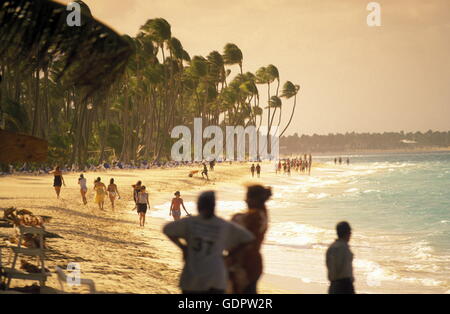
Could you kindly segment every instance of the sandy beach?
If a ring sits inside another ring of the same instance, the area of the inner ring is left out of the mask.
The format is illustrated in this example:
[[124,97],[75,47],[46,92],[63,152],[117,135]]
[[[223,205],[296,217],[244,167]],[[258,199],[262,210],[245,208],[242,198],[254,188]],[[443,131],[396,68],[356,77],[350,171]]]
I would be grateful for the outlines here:
[[[448,259],[445,254],[447,215],[438,213],[430,225],[436,233],[422,232],[413,238],[411,234],[395,228],[415,228],[416,219],[422,214],[408,216],[414,221],[395,221],[389,226],[382,217],[395,216],[402,207],[391,208],[397,204],[389,199],[392,189],[377,184],[381,181],[416,173],[418,164],[412,162],[359,163],[341,167],[317,158],[310,176],[296,173],[291,176],[275,174],[272,164],[262,163],[262,177],[252,179],[249,171],[250,163],[218,164],[214,172],[209,172],[211,181],[203,180],[199,174],[192,178],[188,177],[188,172],[198,169],[186,167],[173,169],[123,170],[84,173],[88,183],[88,205],[83,205],[77,183],[78,173],[65,174],[66,187],[62,188],[61,199],[57,199],[52,186],[53,176],[14,175],[0,177],[0,210],[13,206],[19,209],[27,209],[38,215],[52,216],[52,220],[46,224],[46,230],[59,236],[47,240],[48,249],[46,266],[53,272],[56,265],[65,269],[69,262],[80,263],[82,278],[94,280],[99,293],[147,293],[154,294],[179,293],[178,280],[183,265],[181,251],[161,233],[162,226],[170,220],[169,205],[175,191],[180,190],[188,211],[196,215],[195,202],[200,191],[217,190],[217,215],[227,219],[235,212],[245,209],[245,185],[254,182],[272,186],[274,194],[268,205],[269,215],[269,228],[262,250],[266,270],[259,283],[259,293],[326,293],[328,285],[324,260],[325,249],[335,238],[335,221],[350,220],[355,229],[351,245],[355,254],[354,269],[357,293],[448,293]],[[116,202],[116,211],[112,211],[109,199],[105,200],[105,211],[100,211],[94,202],[93,181],[100,176],[105,183],[114,177],[122,198]],[[147,215],[145,228],[140,228],[132,197],[131,185],[141,179],[149,192],[151,208]],[[44,292],[58,292],[60,288],[56,275],[52,274]],[[0,228],[1,246],[13,232],[13,228]],[[89,289],[64,285],[66,292],[87,293]],[[408,190],[403,194],[395,195],[406,203],[412,196]],[[13,281],[13,286],[26,286],[33,282]],[[427,197],[418,194],[411,202],[421,202]],[[442,168],[445,173],[450,173],[450,168]],[[432,158],[444,158],[439,154]],[[426,196],[428,191],[422,188]],[[430,234],[435,238],[426,238]]]
[[[85,173],[89,188],[87,205],[83,206],[77,183],[78,173],[65,174],[64,178],[67,186],[62,188],[61,197],[58,201],[52,186],[53,177],[49,175],[36,176],[22,175],[0,177],[0,208],[4,209],[13,206],[20,209],[27,209],[38,215],[52,216],[51,222],[46,224],[46,230],[60,236],[47,240],[48,249],[46,257],[46,265],[52,272],[57,265],[65,269],[69,262],[80,262],[82,278],[94,279],[98,293],[179,293],[178,279],[182,265],[181,253],[160,231],[165,220],[147,216],[146,226],[142,229],[138,225],[138,217],[133,208],[131,185],[141,179],[150,193],[150,204],[162,204],[170,200],[174,191],[178,190],[195,195],[201,190],[214,189],[223,184],[241,185],[250,179],[247,164],[219,164],[214,172],[210,172],[210,181],[203,180],[199,175],[189,178],[187,173],[194,168],[163,169],[97,172]],[[104,183],[115,177],[122,198],[116,202],[116,211],[112,211],[109,199],[105,200],[105,211],[101,212],[93,201],[92,181],[99,175]],[[259,291],[267,293],[289,292],[281,289],[275,280],[263,280]],[[47,282],[50,292],[60,288],[54,273]],[[0,228],[3,245],[6,238],[14,232],[12,228]],[[83,288],[66,286],[65,290],[71,292],[88,292]],[[33,282],[13,281],[12,286],[24,286]],[[193,196],[184,201],[195,201]],[[191,212],[196,213],[195,208],[188,208]]]

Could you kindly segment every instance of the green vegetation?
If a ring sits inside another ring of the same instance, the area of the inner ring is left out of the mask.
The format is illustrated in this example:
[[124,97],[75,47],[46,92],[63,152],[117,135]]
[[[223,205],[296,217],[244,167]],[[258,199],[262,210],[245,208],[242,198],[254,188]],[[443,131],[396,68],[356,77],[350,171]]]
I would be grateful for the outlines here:
[[284,154],[292,154],[310,152],[346,152],[370,150],[408,150],[419,149],[450,148],[450,132],[434,132],[430,130],[425,133],[419,132],[411,133],[400,132],[370,133],[354,133],[319,135],[315,134],[311,136],[307,135],[298,136],[297,132],[293,136],[282,137],[280,140],[280,152]]
[[[213,51],[206,56],[190,56],[178,39],[173,36],[170,24],[162,18],[154,18],[145,23],[136,37],[123,36],[121,40],[131,47],[133,52],[117,80],[104,71],[104,67],[120,73],[121,62],[116,67],[113,60],[98,60],[99,64],[87,63],[80,57],[72,64],[70,73],[86,73],[87,77],[78,77],[71,86],[60,77],[67,64],[57,54],[31,66],[25,67],[14,62],[15,55],[11,52],[0,53],[0,74],[3,78],[0,88],[0,128],[34,135],[48,140],[50,149],[49,163],[84,164],[88,162],[97,163],[115,158],[125,162],[143,160],[160,160],[169,158],[171,146],[177,140],[169,138],[173,126],[182,125],[192,127],[194,117],[202,117],[204,127],[211,125],[250,125],[261,126],[263,112],[267,111],[269,128],[280,124],[283,104],[280,97],[295,99],[289,124],[280,128],[286,130],[292,120],[299,86],[286,81],[279,96],[280,76],[277,68],[272,64],[261,68],[255,73],[245,72],[244,54],[235,44],[227,43],[221,52]],[[31,51],[27,59],[39,61],[42,57]],[[267,97],[261,97],[257,86],[267,90]],[[118,54],[115,50],[101,50],[103,54]],[[75,29],[68,36],[82,37]],[[45,53],[54,48],[54,43],[50,42]],[[0,41],[6,38],[5,34],[0,33]],[[86,72],[86,67],[90,67],[94,73]],[[43,42],[49,42],[48,38],[44,38]],[[87,89],[93,86],[98,90]],[[73,41],[74,46],[81,44]]]

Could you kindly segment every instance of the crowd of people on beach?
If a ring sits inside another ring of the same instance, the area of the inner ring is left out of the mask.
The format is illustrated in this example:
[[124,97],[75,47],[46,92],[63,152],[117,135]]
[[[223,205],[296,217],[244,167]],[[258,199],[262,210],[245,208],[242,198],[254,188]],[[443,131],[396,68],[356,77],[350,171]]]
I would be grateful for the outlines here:
[[[104,204],[106,196],[109,196],[112,210],[114,211],[116,198],[120,199],[120,194],[114,178],[111,178],[108,187],[103,183],[100,177],[97,177],[94,182],[93,190],[95,191],[94,202],[98,204],[99,210],[104,210]],[[137,183],[132,185],[133,193],[134,206],[133,210],[137,210],[139,218],[139,223],[141,227],[145,227],[145,215],[150,207],[149,200],[149,195],[144,185],[142,185],[142,181],[137,181]],[[189,217],[190,215],[186,209],[180,192],[176,191],[172,200],[169,215],[173,217],[175,221],[179,220],[181,217],[181,206]],[[53,184],[58,200],[60,196],[61,188],[65,183],[61,169],[57,166],[54,170],[50,171],[54,176]],[[88,201],[86,195],[88,191],[87,181],[83,173],[78,179],[78,183],[83,204],[87,205]]]
[[305,154],[302,156],[280,160],[275,165],[275,171],[277,175],[282,173],[286,175],[291,175],[291,170],[297,171],[299,173],[304,173],[302,174],[308,173],[310,176],[312,165],[312,155]]
[[[132,161],[129,163],[124,163],[120,161],[104,162],[96,165],[94,164],[88,164],[81,166],[75,164],[69,165],[68,164],[60,166],[60,170],[65,173],[84,172],[102,172],[110,170],[135,170],[158,169],[185,167],[203,167],[203,165],[209,163],[212,172],[216,163],[220,163],[224,161],[218,161],[214,159],[214,160],[208,162],[203,160],[204,161],[169,161],[165,162],[161,161],[157,161],[149,162],[144,160],[136,162]],[[41,165],[37,166],[32,164],[25,163],[20,166],[8,165],[8,170],[0,173],[0,175],[25,174],[43,175],[52,173],[54,169],[53,167],[46,165]]]
[[[105,197],[108,195],[111,203],[112,211],[115,207],[115,202],[116,198],[120,199],[120,195],[116,184],[114,178],[111,178],[108,187],[103,183],[100,177],[97,177],[94,181],[93,185],[93,189],[95,193],[94,201],[98,206],[100,210],[104,210],[104,205]],[[54,170],[48,172],[54,175],[53,185],[56,195],[59,200],[60,197],[61,189],[63,185],[66,186],[62,171],[59,166],[55,166]],[[84,175],[85,174],[80,174],[78,180],[78,184],[80,187],[80,192],[83,204],[86,205],[88,204],[87,197],[88,188],[87,184],[87,180]]]
[[[201,193],[197,202],[198,216],[192,216],[185,207],[180,191],[175,192],[170,205],[169,214],[174,221],[164,226],[163,233],[182,250],[185,264],[180,279],[180,289],[187,294],[219,294],[223,293],[256,294],[258,281],[263,272],[263,259],[260,251],[268,226],[268,212],[266,203],[272,195],[271,188],[256,184],[248,187],[245,200],[249,209],[244,213],[235,214],[228,222],[215,214],[216,198],[214,190]],[[330,284],[329,294],[355,293],[353,285],[353,255],[348,244],[351,236],[351,226],[346,222],[340,222],[336,227],[338,239],[331,244],[326,252],[325,259]],[[120,196],[115,180],[111,178],[107,187],[99,176],[92,185],[95,192],[94,202],[98,204],[99,210],[104,211],[105,196],[109,196],[113,211],[116,198]],[[148,191],[141,181],[137,181],[132,187],[134,204],[133,210],[137,211],[140,227],[144,227],[146,214],[150,207]],[[305,156],[281,160],[276,163],[276,173],[290,174],[290,168],[306,174],[311,172],[312,156]],[[56,167],[48,172],[54,175],[53,185],[58,199],[60,196],[61,188],[65,183],[62,168]],[[87,205],[87,180],[82,173],[78,179],[83,204]],[[250,169],[253,178],[255,174],[260,177],[261,165],[253,163]],[[203,175],[208,173],[207,162],[203,161]],[[214,170],[215,161],[209,163],[209,170]],[[181,218],[181,207],[188,217]]]

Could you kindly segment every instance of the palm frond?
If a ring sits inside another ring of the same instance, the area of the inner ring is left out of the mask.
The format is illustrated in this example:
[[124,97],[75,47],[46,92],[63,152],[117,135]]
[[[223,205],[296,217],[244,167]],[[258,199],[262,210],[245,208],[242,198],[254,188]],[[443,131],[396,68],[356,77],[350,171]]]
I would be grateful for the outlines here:
[[81,26],[68,26],[67,17],[71,12],[64,5],[48,0],[0,0],[0,61],[12,66],[17,66],[21,69],[26,70],[41,69],[53,60],[60,62],[62,65],[58,75],[64,86],[74,86],[86,89],[86,96],[108,87],[124,72],[129,58],[133,52],[132,46],[114,31],[92,17],[89,9],[82,1],[76,1],[82,7]]

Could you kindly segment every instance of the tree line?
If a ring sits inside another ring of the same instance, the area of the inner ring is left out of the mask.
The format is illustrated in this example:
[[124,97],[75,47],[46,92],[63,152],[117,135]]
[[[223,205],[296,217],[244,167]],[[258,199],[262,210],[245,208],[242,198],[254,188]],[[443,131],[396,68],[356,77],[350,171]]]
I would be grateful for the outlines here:
[[[76,84],[69,86],[60,78],[59,73],[65,69],[59,57],[47,58],[44,62],[32,67],[18,67],[12,60],[16,57],[12,54],[0,54],[0,74],[3,79],[0,85],[0,128],[11,131],[33,135],[47,140],[49,144],[49,163],[59,163],[83,165],[87,163],[96,164],[113,159],[125,162],[144,160],[148,161],[169,159],[172,144],[177,140],[170,137],[171,130],[178,125],[193,127],[193,118],[202,117],[203,126],[214,125],[222,126],[229,125],[255,126],[268,125],[268,134],[271,128],[278,126],[281,134],[285,132],[291,123],[296,107],[299,86],[289,81],[281,84],[279,70],[272,64],[261,67],[254,73],[246,71],[243,54],[239,47],[232,43],[227,43],[220,52],[214,49],[206,56],[191,56],[183,47],[181,41],[172,35],[171,25],[162,17],[147,20],[135,37],[122,36],[133,51],[120,78],[111,82],[111,86],[105,90],[93,91]],[[92,70],[101,75],[91,76],[92,86],[103,77],[96,64],[91,64]],[[289,123],[281,126],[281,116],[286,113],[290,115]],[[74,67],[86,67],[81,58]],[[91,15],[88,7],[83,4],[84,14]],[[39,61],[41,52],[36,51],[35,60]],[[282,99],[289,100],[289,105],[284,104]],[[263,122],[263,114],[268,119]]]
[[285,136],[280,139],[280,152],[286,154],[290,154],[312,152],[339,152],[369,150],[409,150],[427,148],[446,148],[450,147],[450,131],[446,132],[439,132],[430,130],[424,133],[422,132],[404,132],[364,133],[354,133],[356,132],[341,134],[315,135],[302,135],[300,136],[296,133],[290,136]]

